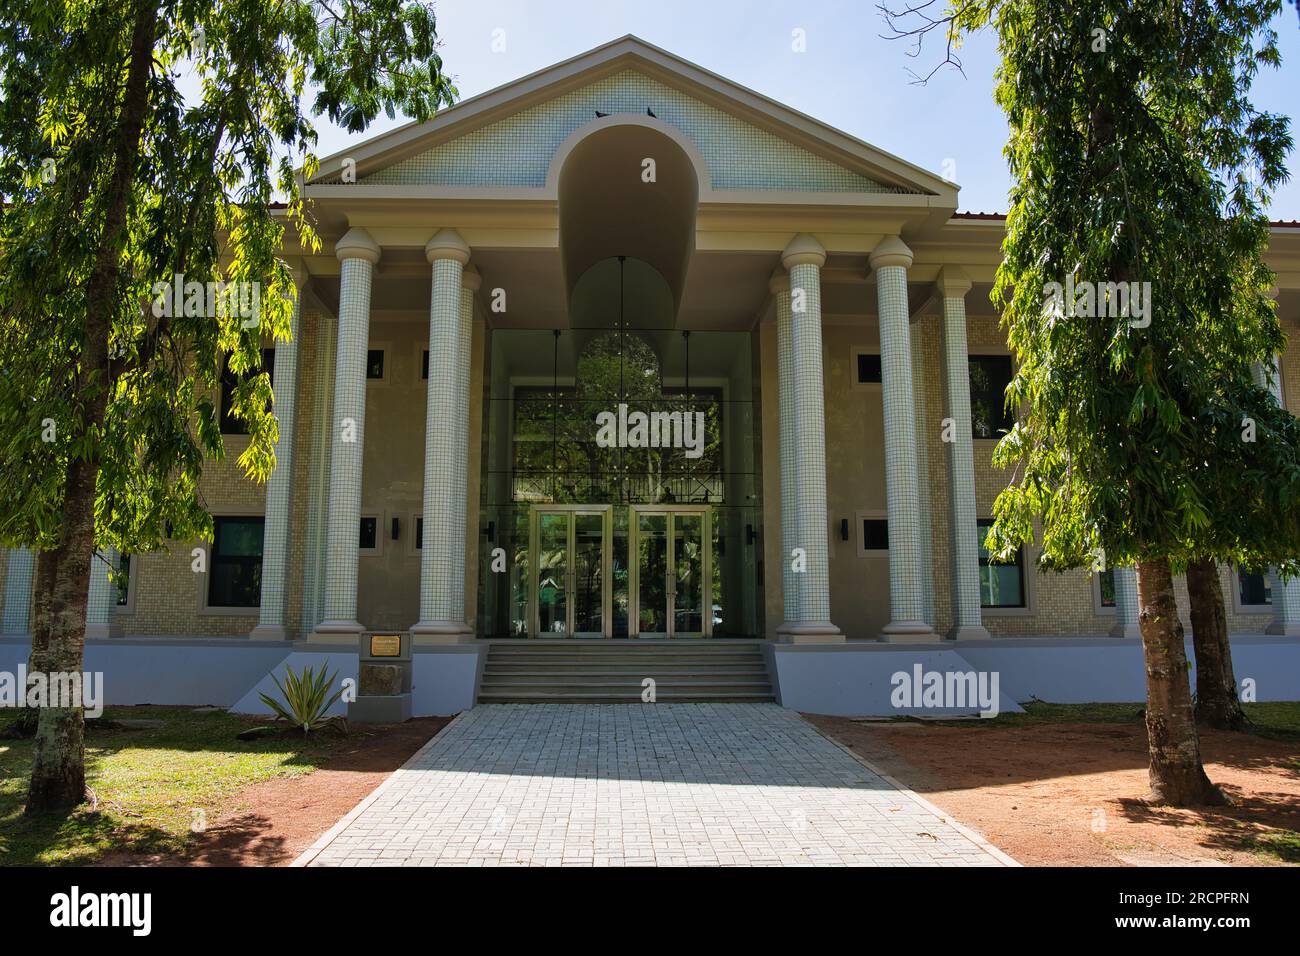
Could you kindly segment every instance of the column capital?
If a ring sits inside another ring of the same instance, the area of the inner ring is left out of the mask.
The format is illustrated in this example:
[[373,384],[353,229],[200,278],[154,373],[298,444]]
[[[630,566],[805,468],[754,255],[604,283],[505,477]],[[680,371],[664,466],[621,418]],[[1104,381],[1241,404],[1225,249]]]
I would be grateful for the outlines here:
[[470,249],[458,232],[453,229],[441,229],[428,242],[425,247],[426,260],[431,263],[441,259],[453,259],[459,262],[462,266],[468,263],[470,256]]
[[353,258],[364,259],[373,265],[378,263],[382,250],[365,229],[358,228],[352,228],[334,245],[337,258],[341,261]]
[[467,291],[474,292],[478,291],[481,287],[482,281],[482,277],[473,266],[468,266],[462,274],[462,289]]
[[936,291],[941,298],[964,298],[971,288],[973,283],[967,274],[961,268],[947,265],[942,267],[935,283]]
[[913,261],[913,254],[911,249],[896,236],[890,236],[882,240],[869,255],[869,265],[872,270],[890,266],[899,266],[909,269]]
[[826,257],[826,250],[815,237],[809,234],[798,234],[791,240],[782,253],[782,263],[785,268],[789,269],[796,265],[807,264],[815,265],[820,268],[824,265]]
[[774,295],[779,295],[788,292],[790,287],[790,282],[788,274],[782,269],[778,269],[773,271],[768,284],[770,293]]

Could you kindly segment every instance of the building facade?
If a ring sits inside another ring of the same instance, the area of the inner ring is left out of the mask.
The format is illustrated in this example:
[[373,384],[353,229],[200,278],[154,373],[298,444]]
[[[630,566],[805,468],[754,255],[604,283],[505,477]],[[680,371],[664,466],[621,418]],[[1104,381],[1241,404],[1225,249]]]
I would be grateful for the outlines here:
[[[297,646],[354,653],[363,632],[400,632],[431,661],[468,660],[486,639],[745,639],[810,650],[869,642],[945,650],[1013,637],[1081,643],[1137,637],[1133,570],[1042,574],[1030,548],[1011,564],[989,562],[981,535],[1006,476],[991,465],[1013,361],[989,298],[1005,226],[1000,216],[958,213],[958,186],[629,36],[448,109],[429,122],[373,137],[325,160],[304,189],[326,245],[317,252],[286,248],[300,287],[292,340],[267,345],[279,425],[278,468],[264,486],[239,472],[239,422],[223,417],[228,456],[207,466],[202,492],[215,519],[215,539],[110,561],[125,570],[115,585],[102,570],[92,580],[88,638],[185,656],[186,648]],[[1285,643],[1300,636],[1300,585],[1222,568],[1231,631]],[[1300,225],[1275,224],[1268,253],[1284,329],[1294,338],[1300,319]],[[14,648],[27,628],[34,562],[28,552],[3,557],[4,631]],[[1259,376],[1292,411],[1300,411],[1300,351],[1292,347]]]

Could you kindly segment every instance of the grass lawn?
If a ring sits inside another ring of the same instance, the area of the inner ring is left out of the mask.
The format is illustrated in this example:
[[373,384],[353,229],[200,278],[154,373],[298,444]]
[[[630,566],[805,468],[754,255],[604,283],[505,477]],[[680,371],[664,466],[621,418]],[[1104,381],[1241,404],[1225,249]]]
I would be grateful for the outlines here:
[[106,707],[104,718],[165,720],[163,727],[138,730],[90,730],[87,736],[87,781],[96,798],[94,809],[87,805],[68,816],[28,817],[23,812],[32,758],[32,741],[0,739],[0,866],[85,864],[107,850],[179,853],[192,829],[203,827],[237,791],[250,784],[275,777],[299,775],[315,770],[345,739],[329,731],[306,740],[287,736],[245,741],[235,739],[239,731],[266,723],[266,719],[164,707]]
[[[1145,706],[1144,702],[1089,704],[1055,704],[1039,701],[1022,704],[1025,713],[1002,713],[993,718],[959,721],[934,721],[934,723],[968,726],[997,727],[1001,728],[1066,723],[1139,724],[1143,722],[1142,712]],[[1300,702],[1243,703],[1243,709],[1252,725],[1249,732],[1271,739],[1300,743]]]

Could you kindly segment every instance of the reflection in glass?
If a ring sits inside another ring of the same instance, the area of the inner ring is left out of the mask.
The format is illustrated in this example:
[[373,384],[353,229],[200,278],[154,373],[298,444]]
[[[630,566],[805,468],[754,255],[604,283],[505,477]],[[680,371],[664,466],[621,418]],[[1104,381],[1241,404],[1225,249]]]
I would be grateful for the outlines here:
[[552,637],[568,636],[567,612],[568,604],[567,580],[568,568],[568,516],[563,514],[543,514],[538,515],[539,538],[538,543],[538,614],[540,635]]
[[667,621],[667,598],[666,587],[668,568],[668,555],[667,514],[641,514],[638,541],[638,576],[639,633],[644,636],[666,636],[668,630]]
[[573,516],[575,525],[573,558],[575,575],[574,607],[575,611],[574,632],[580,634],[604,636],[603,607],[604,580],[603,571],[603,534],[604,516],[600,514],[577,514]]
[[696,636],[703,633],[703,568],[702,515],[692,514],[674,514],[674,569],[675,573],[674,624],[674,634],[682,636]]

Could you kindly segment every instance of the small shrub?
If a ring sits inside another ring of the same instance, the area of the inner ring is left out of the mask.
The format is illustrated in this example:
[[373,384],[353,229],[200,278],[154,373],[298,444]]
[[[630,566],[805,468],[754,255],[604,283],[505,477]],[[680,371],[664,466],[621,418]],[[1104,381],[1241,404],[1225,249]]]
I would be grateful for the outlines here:
[[328,697],[329,689],[338,673],[327,674],[324,667],[318,676],[311,667],[306,667],[301,674],[296,674],[292,668],[286,668],[286,676],[284,685],[273,673],[272,677],[284,700],[284,704],[265,693],[258,694],[262,700],[280,718],[300,729],[304,735],[328,726],[338,726],[346,732],[346,722],[342,717],[326,717],[326,712],[343,695],[341,687]]

